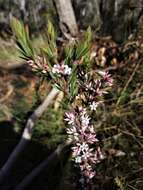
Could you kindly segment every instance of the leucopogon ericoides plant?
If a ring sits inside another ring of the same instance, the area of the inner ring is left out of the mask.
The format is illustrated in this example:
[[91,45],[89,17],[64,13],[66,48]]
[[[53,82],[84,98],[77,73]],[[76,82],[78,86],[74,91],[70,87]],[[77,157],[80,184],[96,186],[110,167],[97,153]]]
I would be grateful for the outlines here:
[[[108,93],[113,83],[113,79],[109,73],[103,70],[102,71],[96,70],[93,59],[93,55],[97,54],[91,51],[92,33],[89,27],[80,39],[72,39],[67,41],[65,40],[62,44],[58,45],[58,38],[56,34],[55,30],[51,22],[48,23],[47,32],[45,36],[46,43],[44,47],[40,48],[40,50],[33,48],[31,40],[30,40],[27,28],[25,29],[23,24],[19,21],[13,17],[11,24],[14,33],[16,38],[17,44],[21,52],[21,57],[26,60],[27,64],[37,74],[43,77],[47,80],[52,82],[55,87],[64,92],[65,98],[65,103],[66,101],[68,111],[65,113],[65,117],[64,119],[67,124],[66,132],[69,140],[72,144],[72,159],[80,170],[80,174],[82,183],[88,185],[96,174],[96,164],[100,162],[104,157],[101,149],[99,140],[98,140],[94,126],[94,122],[93,115],[104,103],[104,95]],[[86,186],[83,187],[86,189]]]

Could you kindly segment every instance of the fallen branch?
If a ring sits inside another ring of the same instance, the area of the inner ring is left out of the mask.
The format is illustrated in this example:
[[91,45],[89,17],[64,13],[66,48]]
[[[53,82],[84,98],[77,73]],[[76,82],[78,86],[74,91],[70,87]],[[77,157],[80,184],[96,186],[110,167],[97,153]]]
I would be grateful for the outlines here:
[[0,184],[2,184],[6,178],[10,173],[13,166],[18,157],[22,152],[27,145],[28,143],[31,139],[35,123],[42,115],[47,108],[51,103],[52,101],[56,96],[59,92],[59,90],[55,88],[53,88],[42,103],[33,113],[29,118],[27,122],[24,130],[20,141],[13,151],[4,165],[1,169],[0,172]]
[[51,164],[52,161],[58,159],[64,150],[66,148],[70,146],[71,144],[71,142],[70,141],[66,141],[65,143],[59,145],[55,151],[43,161],[30,173],[25,177],[22,181],[15,189],[16,190],[24,190],[35,178],[36,177]]
[[[47,169],[47,168],[51,163],[52,162],[59,158],[64,151],[64,149],[70,146],[71,144],[72,146],[72,141],[66,141],[66,142],[59,145],[54,152],[43,161],[35,168],[22,180],[14,190],[22,190],[26,189],[31,182],[43,171]],[[122,150],[110,149],[108,153],[110,153],[110,156],[117,157],[122,157],[126,156],[125,152],[121,151]],[[104,151],[104,158],[101,160],[104,160],[108,158],[108,157]]]

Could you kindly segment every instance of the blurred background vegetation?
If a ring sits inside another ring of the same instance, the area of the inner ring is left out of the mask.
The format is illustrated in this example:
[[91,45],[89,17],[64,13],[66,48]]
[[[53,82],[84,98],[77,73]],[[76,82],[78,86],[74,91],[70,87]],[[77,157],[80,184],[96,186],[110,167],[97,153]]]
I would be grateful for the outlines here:
[[[94,189],[103,190],[112,190],[116,189],[123,190],[143,190],[143,92],[143,86],[142,82],[143,74],[143,63],[142,59],[143,53],[143,33],[142,29],[143,19],[143,0],[125,0],[71,0],[74,10],[78,27],[81,31],[85,29],[90,25],[92,28],[94,37],[93,46],[97,47],[98,53],[102,55],[102,48],[106,48],[105,55],[108,61],[105,65],[97,65],[97,68],[104,68],[109,69],[114,79],[114,84],[112,92],[105,100],[105,111],[97,114],[97,118],[95,126],[99,139],[105,139],[102,143],[103,150],[108,154],[107,159],[97,166],[98,174],[94,184]],[[30,27],[30,33],[34,46],[43,46],[44,42],[42,35],[49,19],[53,22],[59,35],[62,35],[59,23],[60,21],[55,4],[55,1],[47,0],[0,0],[0,135],[0,165],[2,165],[12,150],[19,140],[24,125],[28,117],[44,98],[49,91],[50,87],[50,83],[40,83],[38,77],[34,75],[20,58],[14,41],[10,27],[10,17],[14,15]],[[64,131],[64,123],[63,121],[64,109],[61,104],[57,110],[53,104],[47,111],[36,125],[32,141],[29,146],[24,152],[13,171],[13,177],[11,180],[14,187],[20,180],[35,166],[50,153],[66,138]],[[49,189],[53,190],[58,189],[70,190],[75,189],[75,175],[71,163],[67,164],[63,163],[55,163],[50,169],[51,173],[44,171],[38,179],[31,184],[29,190]]]

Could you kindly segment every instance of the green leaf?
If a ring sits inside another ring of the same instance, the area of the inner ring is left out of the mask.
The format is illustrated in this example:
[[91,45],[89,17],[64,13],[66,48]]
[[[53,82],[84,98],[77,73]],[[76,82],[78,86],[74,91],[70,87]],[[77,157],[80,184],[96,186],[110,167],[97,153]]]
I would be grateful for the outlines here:
[[57,54],[57,50],[56,41],[57,35],[54,28],[53,24],[49,21],[48,22],[45,38],[46,36],[47,43],[47,47],[43,48],[44,53],[46,53],[47,57],[49,60],[50,61],[52,59],[56,60],[58,56]]
[[34,59],[34,49],[32,48],[32,44],[29,37],[29,32],[27,27],[24,27],[24,24],[14,17],[12,17],[10,24],[13,32],[16,38],[16,42],[20,50],[20,53],[23,55],[20,57],[24,57],[24,59]]
[[61,86],[55,83],[54,86],[56,88],[60,91],[62,91],[61,87],[59,87]]
[[80,59],[84,56],[89,52],[89,48],[87,44],[88,43],[82,43],[84,44],[80,43],[79,43],[76,50],[76,59]]
[[45,55],[47,55],[49,60],[54,57],[53,51],[52,51],[50,47],[45,47],[47,48],[42,48],[43,52],[47,54]]
[[48,20],[47,33],[49,41],[54,42],[56,41],[56,37],[57,37],[53,24],[49,21]]
[[83,59],[85,55],[86,56],[89,54],[91,42],[92,40],[92,32],[90,26],[84,34],[84,37],[82,41],[80,42],[78,42],[76,50],[76,59],[81,59],[83,56]]
[[74,58],[75,60],[74,54],[75,56],[75,44],[67,44],[64,49],[65,57],[65,62],[64,60],[65,64],[70,65],[72,62],[73,64]]
[[72,70],[72,72],[71,76],[69,80],[69,84],[70,90],[69,88],[70,92],[70,97],[73,98],[76,94],[78,89],[77,78],[77,66],[75,65]]
[[84,38],[87,43],[91,43],[92,39],[92,31],[90,25],[87,30],[86,30],[84,34]]

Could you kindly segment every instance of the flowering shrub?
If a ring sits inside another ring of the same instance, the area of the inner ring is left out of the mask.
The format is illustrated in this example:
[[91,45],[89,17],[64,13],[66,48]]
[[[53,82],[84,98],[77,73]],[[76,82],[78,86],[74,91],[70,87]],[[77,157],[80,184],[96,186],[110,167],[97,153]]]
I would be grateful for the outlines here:
[[[67,131],[68,136],[69,140],[73,142],[72,152],[72,156],[75,163],[79,166],[82,175],[82,181],[83,181],[87,184],[89,183],[92,178],[96,175],[95,166],[98,163],[104,158],[104,155],[102,154],[93,124],[92,120],[92,116],[97,109],[103,104],[103,95],[107,93],[105,89],[111,86],[112,84],[112,79],[108,73],[106,72],[98,72],[97,74],[99,74],[101,78],[97,79],[91,80],[91,75],[85,75],[82,82],[79,86],[80,91],[79,89],[78,95],[75,97],[75,101],[80,100],[81,103],[78,106],[75,102],[75,106],[73,106],[72,111],[65,114],[65,120],[68,124],[69,126],[66,131]],[[94,78],[96,74],[96,73],[94,73]],[[80,80],[79,83],[81,82]]]
[[[61,46],[59,51],[57,43],[57,37],[54,29],[51,23],[49,21],[46,38],[47,40],[47,46],[40,49],[41,54],[37,54],[37,52],[32,46],[27,32],[25,32],[24,27],[20,22],[13,18],[12,27],[14,32],[16,36],[17,43],[20,49],[22,54],[22,58],[26,59],[27,63],[31,68],[35,72],[45,77],[45,79],[51,79],[54,85],[60,90],[64,92],[68,111],[65,114],[65,121],[67,122],[68,126],[66,130],[68,136],[68,140],[72,143],[72,158],[76,165],[80,168],[81,178],[82,183],[88,184],[92,178],[96,175],[95,165],[101,161],[104,157],[104,156],[99,145],[100,144],[97,138],[95,129],[93,116],[104,103],[104,95],[108,93],[108,91],[113,84],[113,80],[108,72],[104,71],[100,71],[95,69],[94,60],[94,56],[96,56],[96,51],[95,53],[91,52],[91,46],[92,34],[90,28],[86,31],[82,39],[79,40],[75,39],[71,41],[65,41]],[[19,30],[16,30],[18,26]]]

